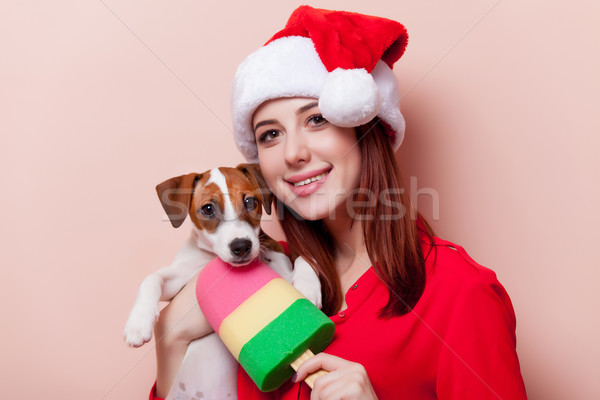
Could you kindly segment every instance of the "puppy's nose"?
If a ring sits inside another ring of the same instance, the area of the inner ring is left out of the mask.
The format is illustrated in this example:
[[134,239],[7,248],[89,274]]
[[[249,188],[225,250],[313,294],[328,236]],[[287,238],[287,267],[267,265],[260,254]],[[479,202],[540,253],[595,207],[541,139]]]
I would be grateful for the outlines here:
[[252,243],[250,240],[246,239],[236,238],[230,244],[230,249],[233,254],[238,257],[241,257],[247,255],[250,251],[252,247]]

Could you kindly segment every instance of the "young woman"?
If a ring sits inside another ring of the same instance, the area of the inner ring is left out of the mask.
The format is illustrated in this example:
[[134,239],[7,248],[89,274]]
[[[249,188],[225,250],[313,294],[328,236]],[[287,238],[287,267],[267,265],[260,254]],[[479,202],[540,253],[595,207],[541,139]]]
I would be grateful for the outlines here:
[[[461,247],[435,237],[425,221],[412,208],[401,180],[394,154],[404,135],[404,121],[398,107],[399,93],[391,67],[404,51],[408,39],[403,26],[393,21],[351,13],[321,10],[303,6],[294,12],[284,29],[242,63],[235,77],[232,94],[235,136],[239,148],[249,161],[258,161],[268,186],[274,194],[292,257],[302,256],[314,267],[322,282],[323,310],[336,323],[336,336],[326,351],[303,363],[293,380],[274,393],[261,393],[241,368],[238,377],[238,399],[526,399],[515,346],[515,317],[509,297],[493,272],[475,263]],[[191,316],[157,343],[158,369],[156,395],[166,395],[188,341],[206,332],[207,328]],[[156,330],[156,338],[165,333],[194,300],[193,281],[162,312]],[[318,379],[312,392],[301,380],[320,368],[330,372]]]

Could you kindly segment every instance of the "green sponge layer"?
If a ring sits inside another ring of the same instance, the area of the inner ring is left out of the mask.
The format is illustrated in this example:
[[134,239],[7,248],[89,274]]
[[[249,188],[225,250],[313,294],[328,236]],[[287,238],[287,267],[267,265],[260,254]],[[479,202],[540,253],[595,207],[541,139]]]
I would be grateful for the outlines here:
[[242,347],[239,357],[239,362],[261,391],[271,391],[276,389],[293,375],[294,371],[289,365],[309,349],[315,353],[323,351],[331,341],[334,335],[335,325],[331,320],[308,300],[303,298],[295,301],[281,314],[258,333]]

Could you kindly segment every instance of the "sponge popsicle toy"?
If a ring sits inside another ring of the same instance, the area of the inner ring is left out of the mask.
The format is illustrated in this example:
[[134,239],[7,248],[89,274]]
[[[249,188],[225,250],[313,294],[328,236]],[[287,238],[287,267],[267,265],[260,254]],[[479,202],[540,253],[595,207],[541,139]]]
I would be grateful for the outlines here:
[[[196,290],[197,298],[201,309],[211,326],[261,391],[270,391],[276,389],[293,375],[292,363],[295,370],[302,361],[317,352],[324,350],[333,338],[335,326],[332,321],[297,290],[269,267],[257,260],[243,267],[234,267],[217,258],[205,266],[198,277]],[[305,380],[311,387],[315,378],[326,372],[320,370]]]

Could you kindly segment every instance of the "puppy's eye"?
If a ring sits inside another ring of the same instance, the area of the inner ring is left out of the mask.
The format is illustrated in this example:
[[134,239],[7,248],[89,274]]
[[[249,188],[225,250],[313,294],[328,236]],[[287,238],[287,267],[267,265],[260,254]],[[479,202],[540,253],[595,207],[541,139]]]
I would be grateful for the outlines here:
[[257,202],[256,198],[252,197],[248,197],[244,199],[245,208],[249,211],[253,211],[257,206]]
[[211,204],[207,204],[203,206],[202,206],[200,210],[203,215],[207,217],[212,217],[215,213],[216,212],[215,207]]

